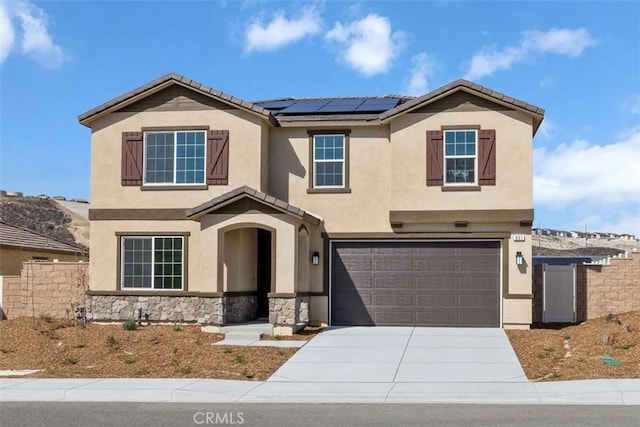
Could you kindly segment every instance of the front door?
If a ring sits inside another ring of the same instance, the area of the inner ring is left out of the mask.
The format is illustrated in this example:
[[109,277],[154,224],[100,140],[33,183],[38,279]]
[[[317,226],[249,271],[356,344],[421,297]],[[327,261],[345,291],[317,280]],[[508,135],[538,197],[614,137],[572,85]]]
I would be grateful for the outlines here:
[[268,318],[269,312],[269,303],[268,294],[271,290],[271,244],[271,232],[261,229],[257,229],[257,292],[258,296],[257,307],[257,318]]

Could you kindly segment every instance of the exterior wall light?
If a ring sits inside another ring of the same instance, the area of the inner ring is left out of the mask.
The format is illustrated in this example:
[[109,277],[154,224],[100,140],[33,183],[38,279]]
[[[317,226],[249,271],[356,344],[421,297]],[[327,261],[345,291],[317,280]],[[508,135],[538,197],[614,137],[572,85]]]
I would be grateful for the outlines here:
[[320,257],[319,252],[314,252],[312,255],[312,264],[314,265],[318,265],[319,263],[319,259]]
[[520,265],[519,266],[524,264],[524,258],[522,254],[522,252],[518,251],[516,253],[516,265]]

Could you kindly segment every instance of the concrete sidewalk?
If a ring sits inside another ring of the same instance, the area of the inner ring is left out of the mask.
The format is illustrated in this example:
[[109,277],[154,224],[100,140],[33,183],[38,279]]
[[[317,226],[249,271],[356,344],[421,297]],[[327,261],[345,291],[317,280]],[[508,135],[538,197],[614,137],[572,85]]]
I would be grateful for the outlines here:
[[520,382],[485,383],[460,382],[452,383],[440,382],[412,383],[394,382],[360,382],[356,383],[334,382],[270,382],[196,379],[0,379],[0,401],[97,402],[182,402],[201,403],[222,402],[305,403],[423,403],[508,404],[632,405],[640,405],[640,379],[598,380],[551,382]]

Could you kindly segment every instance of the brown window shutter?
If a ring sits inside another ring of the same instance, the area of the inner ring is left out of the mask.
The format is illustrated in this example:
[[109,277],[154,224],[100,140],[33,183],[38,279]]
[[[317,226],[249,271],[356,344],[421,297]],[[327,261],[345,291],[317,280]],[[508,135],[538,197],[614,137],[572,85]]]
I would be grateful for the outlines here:
[[122,161],[121,184],[123,186],[138,186],[142,185],[143,157],[143,132],[122,132]]
[[206,170],[207,174],[206,179],[208,185],[228,185],[229,155],[229,130],[209,130],[207,138],[207,159]]
[[427,139],[427,160],[426,164],[427,176],[427,186],[439,186],[443,185],[443,131],[427,131],[426,135]]
[[478,175],[478,183],[481,185],[496,185],[496,157],[495,130],[491,129],[481,129],[478,132],[479,145],[478,143],[478,152],[479,156],[478,161],[479,168]]

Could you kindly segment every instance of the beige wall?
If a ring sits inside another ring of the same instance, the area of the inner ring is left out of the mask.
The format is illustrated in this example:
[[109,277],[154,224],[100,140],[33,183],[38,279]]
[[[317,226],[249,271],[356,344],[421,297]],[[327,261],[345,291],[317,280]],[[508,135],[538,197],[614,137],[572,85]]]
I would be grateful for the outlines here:
[[[391,122],[391,172],[389,179],[394,183],[390,206],[394,210],[515,209],[529,209],[533,208],[532,191],[532,126],[530,117],[518,112],[479,111],[445,112],[436,114],[412,113],[400,117]],[[426,130],[441,130],[441,126],[472,126],[479,125],[482,129],[496,129],[496,186],[481,186],[481,191],[444,192],[438,186],[426,187]]]
[[[268,142],[264,141],[266,123],[254,115],[236,110],[204,110],[202,111],[158,111],[134,113],[113,113],[101,119],[93,126],[92,139],[91,197],[92,209],[109,208],[191,208],[242,185],[246,185],[259,190],[264,180],[266,162],[261,156],[262,152],[267,150]],[[173,126],[208,126],[213,130],[229,130],[229,185],[210,186],[205,190],[156,190],[142,191],[140,187],[121,187],[121,133],[127,131],[139,131],[143,127]]]
[[0,275],[19,275],[22,268],[22,262],[31,261],[36,257],[45,258],[51,261],[57,259],[60,261],[79,261],[85,259],[79,251],[78,254],[63,253],[59,253],[51,251],[41,251],[24,249],[0,248]]
[[88,281],[88,263],[50,262],[29,262],[24,264],[20,277],[2,277],[2,310],[8,320],[23,316],[29,317],[46,315],[56,318],[74,318],[73,308],[85,305],[84,295]]

